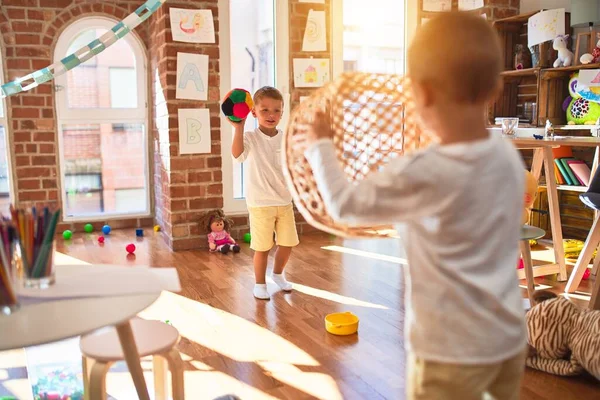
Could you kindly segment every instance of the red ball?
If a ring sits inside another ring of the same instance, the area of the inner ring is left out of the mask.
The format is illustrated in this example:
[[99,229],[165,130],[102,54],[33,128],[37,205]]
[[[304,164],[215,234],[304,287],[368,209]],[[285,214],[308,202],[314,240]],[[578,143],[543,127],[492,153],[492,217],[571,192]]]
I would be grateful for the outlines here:
[[238,103],[233,106],[233,116],[243,119],[249,114],[250,110],[248,104],[244,102],[245,103]]
[[582,280],[587,280],[589,279],[591,274],[591,270],[588,268],[587,267],[582,277]]
[[105,239],[103,236],[99,236],[101,237],[97,237],[99,238],[97,239],[99,243],[102,243],[100,244],[104,243]]
[[136,248],[136,246],[135,245],[131,243],[126,246],[126,250],[129,254],[133,254],[135,252]]

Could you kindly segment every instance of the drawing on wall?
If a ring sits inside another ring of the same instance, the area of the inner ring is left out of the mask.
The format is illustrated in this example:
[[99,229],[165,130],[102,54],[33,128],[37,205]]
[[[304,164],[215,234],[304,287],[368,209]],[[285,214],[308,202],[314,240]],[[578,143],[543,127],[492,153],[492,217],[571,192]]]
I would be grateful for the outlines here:
[[330,80],[330,60],[321,58],[297,58],[293,60],[294,87],[320,87]]
[[172,8],[169,9],[172,35],[174,41],[178,41],[192,43],[215,43],[215,37],[213,16],[211,10],[197,10]]
[[554,9],[540,12],[532,16],[528,20],[528,47],[529,47],[548,41],[553,40],[556,36],[565,34],[565,8],[560,9]]
[[211,153],[211,141],[210,114],[208,109],[178,109],[179,140],[179,154],[190,154]]
[[451,10],[452,0],[423,0],[423,11],[446,12],[452,11]]
[[459,10],[462,11],[466,11],[478,9],[484,7],[484,0],[459,0],[458,5]]
[[309,12],[304,33],[302,51],[312,52],[321,51],[327,51],[326,38],[326,26],[325,11],[315,11],[311,9]]
[[184,53],[177,53],[176,97],[178,99],[207,100],[208,88],[208,62],[209,58],[207,55]]

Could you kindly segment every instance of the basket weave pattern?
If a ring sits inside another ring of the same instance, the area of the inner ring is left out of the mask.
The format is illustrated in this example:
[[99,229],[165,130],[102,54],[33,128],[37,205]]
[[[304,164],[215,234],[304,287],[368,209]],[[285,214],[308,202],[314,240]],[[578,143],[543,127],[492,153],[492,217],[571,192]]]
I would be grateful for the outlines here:
[[298,141],[296,126],[309,122],[316,108],[329,112],[333,139],[338,159],[342,164],[349,182],[357,182],[363,179],[370,173],[379,169],[396,156],[427,146],[431,141],[419,128],[415,112],[415,108],[408,79],[395,75],[356,73],[343,73],[336,81],[326,84],[298,106],[292,114],[284,137],[283,168],[290,189],[298,209],[308,223],[321,230],[343,237],[374,237],[389,236],[395,233],[391,226],[349,226],[335,222],[328,214],[315,182],[310,166],[304,156],[305,145]]

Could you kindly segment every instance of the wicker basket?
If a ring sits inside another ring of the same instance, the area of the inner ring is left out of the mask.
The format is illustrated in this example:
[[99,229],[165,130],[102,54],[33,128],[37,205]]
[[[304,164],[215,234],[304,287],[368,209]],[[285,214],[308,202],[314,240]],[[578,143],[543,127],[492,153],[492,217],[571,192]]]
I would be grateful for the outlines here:
[[300,124],[309,122],[315,108],[329,111],[334,135],[333,139],[338,159],[342,165],[349,181],[356,182],[388,163],[392,158],[428,145],[431,140],[418,128],[409,82],[406,78],[400,76],[369,73],[344,73],[336,81],[326,84],[301,103],[293,112],[284,138],[283,169],[297,208],[309,224],[323,231],[343,237],[378,237],[395,236],[395,231],[391,225],[381,226],[353,226],[337,223],[329,216],[317,187],[310,167],[304,156],[305,145],[297,140],[295,127]]

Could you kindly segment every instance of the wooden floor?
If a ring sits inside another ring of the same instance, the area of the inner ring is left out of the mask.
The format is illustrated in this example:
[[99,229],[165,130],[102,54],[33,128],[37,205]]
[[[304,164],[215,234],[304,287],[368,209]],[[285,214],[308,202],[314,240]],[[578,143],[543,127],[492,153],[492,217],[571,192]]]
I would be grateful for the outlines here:
[[[320,234],[301,237],[301,245],[294,250],[287,272],[287,278],[295,284],[292,293],[279,292],[271,281],[268,288],[273,293],[271,301],[256,301],[252,295],[253,280],[251,252],[245,243],[240,254],[210,254],[205,251],[172,253],[153,232],[146,230],[146,238],[137,242],[133,231],[113,231],[102,248],[97,244],[95,235],[77,236],[70,242],[59,241],[58,250],[68,256],[61,257],[61,264],[78,262],[177,267],[183,287],[181,294],[164,293],[158,301],[140,316],[151,319],[170,320],[183,336],[180,349],[186,364],[185,382],[187,399],[209,399],[231,392],[245,399],[298,399],[311,398],[334,399],[404,399],[405,355],[403,349],[403,283],[404,253],[396,240],[347,241]],[[561,378],[528,369],[522,389],[522,399],[599,399],[600,384],[591,377]],[[331,336],[325,331],[323,319],[326,314],[338,311],[351,311],[360,317],[359,335],[344,337]],[[124,370],[118,369],[109,374],[108,389],[110,395],[120,400],[130,400],[133,387]],[[18,387],[9,381],[17,375],[4,373],[10,356],[0,352],[0,388]],[[136,257],[126,256],[125,247],[128,242],[137,243]],[[558,290],[565,284],[550,280],[537,280]],[[538,248],[533,258],[546,258],[550,252]],[[589,283],[585,281],[580,290],[589,292]],[[585,300],[575,299],[580,305]]]

